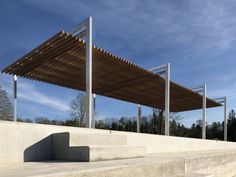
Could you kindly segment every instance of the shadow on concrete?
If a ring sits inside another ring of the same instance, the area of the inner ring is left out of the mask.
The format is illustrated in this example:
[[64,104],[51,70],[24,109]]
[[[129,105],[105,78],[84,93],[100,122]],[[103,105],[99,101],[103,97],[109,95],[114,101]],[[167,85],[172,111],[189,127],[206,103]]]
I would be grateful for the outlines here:
[[28,162],[47,161],[71,161],[79,162],[77,161],[84,162],[88,162],[90,154],[88,146],[74,146],[70,147],[69,143],[70,139],[69,132],[62,132],[60,133],[55,133],[46,137],[24,150],[24,162]]
[[44,161],[53,160],[53,135],[50,135],[48,136],[36,143],[32,145],[26,149],[25,148],[24,155],[24,162],[29,162]]

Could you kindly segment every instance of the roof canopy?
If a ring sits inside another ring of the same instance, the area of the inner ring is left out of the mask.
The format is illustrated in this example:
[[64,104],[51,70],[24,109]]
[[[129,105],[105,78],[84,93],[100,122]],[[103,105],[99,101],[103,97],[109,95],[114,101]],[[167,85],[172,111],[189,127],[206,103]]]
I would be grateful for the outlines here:
[[[85,42],[79,38],[63,31],[61,31],[3,70],[4,73],[12,74],[39,81],[48,83],[79,90],[85,91],[85,81],[86,69],[85,65],[86,61],[85,51]],[[164,109],[165,103],[165,81],[162,77],[112,54],[100,48],[93,46],[93,93],[118,99],[139,104],[157,108]],[[201,95],[179,85],[171,81],[170,86],[170,111],[177,112],[198,109],[202,109],[202,97]],[[211,107],[222,106],[207,97],[207,108]]]

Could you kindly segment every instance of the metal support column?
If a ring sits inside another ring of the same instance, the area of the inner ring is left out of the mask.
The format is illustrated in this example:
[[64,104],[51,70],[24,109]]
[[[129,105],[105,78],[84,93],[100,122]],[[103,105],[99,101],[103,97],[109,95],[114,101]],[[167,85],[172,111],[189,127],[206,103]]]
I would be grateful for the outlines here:
[[169,136],[169,115],[170,99],[170,66],[169,62],[166,66],[165,81],[165,135]]
[[192,91],[195,91],[197,93],[202,93],[203,100],[202,101],[202,139],[206,139],[206,105],[207,91],[207,87],[205,83],[203,85],[193,88],[192,87]]
[[152,69],[149,70],[153,72],[162,75],[160,74],[165,74],[165,135],[169,136],[169,123],[170,111],[169,107],[170,109],[170,65],[168,62],[168,64],[156,67]]
[[95,122],[96,107],[96,94],[93,94],[93,110],[92,123],[92,128],[95,128],[95,124],[96,120]]
[[224,141],[227,141],[227,126],[228,122],[227,117],[227,100],[226,96],[224,97],[214,99],[215,101],[221,104],[224,104]]
[[227,122],[228,124],[227,117],[227,101],[225,96],[224,98],[224,141],[227,141]]
[[17,76],[15,75],[13,75],[13,100],[14,98],[13,107],[13,117],[15,122],[17,122]]
[[141,114],[141,106],[139,103],[137,106],[137,132],[140,133],[140,128],[141,116],[142,112]]
[[207,87],[205,83],[203,86],[203,102],[202,106],[203,104],[202,115],[202,139],[206,139],[206,91]]
[[81,38],[84,37],[86,37],[86,89],[85,108],[85,125],[87,128],[91,128],[92,126],[93,108],[93,104],[92,85],[92,17],[88,17],[88,18],[78,24],[72,29],[71,33],[75,36],[77,36]]
[[92,101],[92,65],[92,17],[88,17],[87,21],[86,30],[86,40],[87,38],[86,45],[86,123],[85,123],[87,128],[91,128],[92,112],[92,106],[93,108]]

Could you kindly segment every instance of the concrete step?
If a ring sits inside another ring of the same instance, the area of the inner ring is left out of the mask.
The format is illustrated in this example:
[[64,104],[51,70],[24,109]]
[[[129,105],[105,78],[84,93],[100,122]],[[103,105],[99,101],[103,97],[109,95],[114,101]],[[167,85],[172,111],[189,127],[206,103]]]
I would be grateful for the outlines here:
[[53,134],[53,160],[74,161],[97,161],[106,160],[119,159],[130,158],[141,157],[146,154],[146,146],[127,146],[127,137],[124,135],[100,134],[70,134],[66,132],[64,133],[59,133]]
[[127,143],[127,136],[125,135],[106,134],[80,134],[70,133],[69,136],[69,146],[104,146],[121,145],[126,145]]
[[146,153],[146,147],[142,146],[121,146],[115,145],[117,146],[70,146],[68,150],[67,160],[72,161],[87,161],[85,162],[94,161],[113,160],[118,159],[135,158],[139,157],[143,157]]

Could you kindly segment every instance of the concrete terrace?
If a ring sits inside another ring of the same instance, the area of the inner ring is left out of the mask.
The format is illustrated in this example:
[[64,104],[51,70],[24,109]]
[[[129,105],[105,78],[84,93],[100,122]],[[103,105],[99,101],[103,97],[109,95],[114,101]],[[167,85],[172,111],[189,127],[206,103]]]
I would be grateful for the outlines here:
[[124,132],[83,128],[79,128],[60,126],[46,125],[0,121],[0,143],[5,145],[0,147],[0,177],[27,177],[31,176],[36,177],[75,177],[90,176],[113,177],[126,177],[130,176],[143,177],[231,177],[236,175],[235,165],[236,167],[236,144],[229,142],[188,138]]

